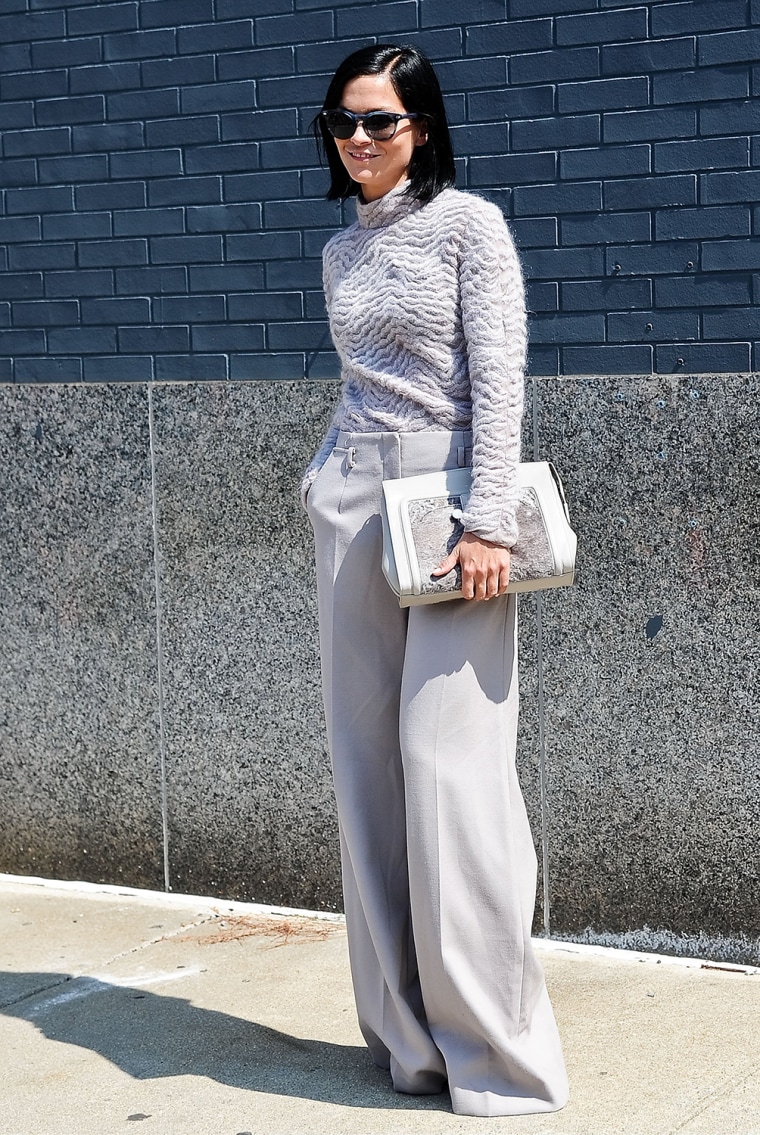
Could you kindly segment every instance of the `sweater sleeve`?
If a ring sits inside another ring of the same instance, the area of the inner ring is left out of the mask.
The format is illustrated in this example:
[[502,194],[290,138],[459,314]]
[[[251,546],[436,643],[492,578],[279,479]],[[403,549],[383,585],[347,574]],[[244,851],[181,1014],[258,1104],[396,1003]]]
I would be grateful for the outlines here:
[[510,547],[516,542],[517,468],[520,456],[526,341],[526,318],[522,273],[513,241],[499,208],[480,199],[470,214],[464,236],[459,269],[462,322],[467,351],[472,405],[473,452],[472,463],[472,492],[462,521],[465,530],[491,542]]

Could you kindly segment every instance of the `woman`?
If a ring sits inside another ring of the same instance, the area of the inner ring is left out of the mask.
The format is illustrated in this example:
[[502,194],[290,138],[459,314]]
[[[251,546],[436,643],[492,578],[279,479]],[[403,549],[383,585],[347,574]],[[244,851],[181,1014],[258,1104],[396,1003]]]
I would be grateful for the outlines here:
[[[489,202],[454,189],[454,162],[441,92],[430,62],[413,48],[378,44],[353,53],[337,69],[314,127],[329,161],[332,200],[356,195],[357,222],[331,239],[324,251],[324,285],[332,335],[342,363],[343,397],[325,441],[303,478],[302,495],[315,532],[324,699],[339,820],[349,952],[360,1026],[376,1064],[389,1069],[397,1092],[450,1093],[455,1113],[501,1115],[557,1110],[566,1103],[567,1087],[559,1040],[541,969],[529,943],[535,895],[536,856],[514,767],[518,699],[514,595],[508,596],[509,548],[515,541],[516,465],[519,459],[525,337],[523,290],[519,264],[501,212]],[[381,572],[381,480],[471,463],[473,484],[461,540],[436,574],[461,566],[464,599],[401,611]]]

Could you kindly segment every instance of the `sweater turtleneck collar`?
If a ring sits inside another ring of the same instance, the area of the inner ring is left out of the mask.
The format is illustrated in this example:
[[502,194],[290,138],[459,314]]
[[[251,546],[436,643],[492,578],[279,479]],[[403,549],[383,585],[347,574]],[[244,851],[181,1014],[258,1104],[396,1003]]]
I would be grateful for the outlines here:
[[367,202],[363,198],[360,191],[356,198],[356,207],[358,222],[362,228],[377,228],[387,226],[421,207],[421,202],[406,193],[410,182],[406,181],[391,190],[380,198]]

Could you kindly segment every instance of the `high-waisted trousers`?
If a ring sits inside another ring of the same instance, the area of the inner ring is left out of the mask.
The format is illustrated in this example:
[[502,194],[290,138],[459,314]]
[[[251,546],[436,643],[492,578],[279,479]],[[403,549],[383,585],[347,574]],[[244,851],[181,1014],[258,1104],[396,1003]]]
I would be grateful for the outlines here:
[[567,1082],[558,1034],[541,969],[530,942],[536,883],[536,857],[514,763],[518,704],[515,596],[484,601],[457,600],[402,610],[382,575],[381,480],[453,467],[466,462],[472,438],[464,432],[350,434],[342,433],[308,493],[307,508],[315,534],[324,701],[338,815],[350,963],[360,1026],[375,1063],[390,1070],[395,1089],[406,1093],[436,1093],[449,1086],[454,1112],[481,1116],[553,1111],[567,1102]]

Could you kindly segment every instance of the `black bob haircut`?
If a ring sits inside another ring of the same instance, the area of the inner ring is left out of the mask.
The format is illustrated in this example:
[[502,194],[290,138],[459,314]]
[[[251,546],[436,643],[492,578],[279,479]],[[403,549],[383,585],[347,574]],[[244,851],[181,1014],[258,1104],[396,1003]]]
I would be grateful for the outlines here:
[[[338,67],[329,85],[322,109],[340,108],[344,87],[354,79],[363,76],[387,73],[406,111],[424,116],[428,132],[427,144],[416,147],[409,169],[410,183],[406,193],[424,203],[455,182],[455,168],[453,151],[441,89],[431,62],[414,47],[405,45],[379,44],[365,47],[349,55]],[[321,159],[325,155],[332,177],[326,197],[331,200],[344,200],[359,193],[359,185],[351,179],[340,157],[334,140],[318,114],[312,124]]]

